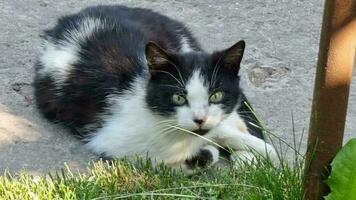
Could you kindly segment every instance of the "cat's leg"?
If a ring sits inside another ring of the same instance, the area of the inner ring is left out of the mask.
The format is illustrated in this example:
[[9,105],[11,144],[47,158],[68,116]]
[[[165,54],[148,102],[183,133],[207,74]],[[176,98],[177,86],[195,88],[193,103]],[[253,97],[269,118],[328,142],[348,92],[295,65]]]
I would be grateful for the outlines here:
[[263,140],[247,133],[242,132],[235,130],[230,127],[219,127],[219,133],[218,139],[219,143],[226,147],[230,148],[234,151],[231,156],[232,160],[239,160],[249,162],[254,162],[255,156],[259,156],[270,159],[274,163],[278,163],[278,156],[276,151],[274,147]]
[[273,163],[278,163],[278,156],[276,151],[274,147],[263,140],[252,135],[248,133],[247,129],[245,124],[240,117],[235,114],[236,116],[229,117],[226,121],[222,122],[219,126],[210,131],[209,134],[221,145],[228,148],[233,150],[234,152],[231,156],[233,160],[239,159],[243,161],[250,161],[252,162],[255,158],[254,154],[261,156],[265,158],[269,158]]

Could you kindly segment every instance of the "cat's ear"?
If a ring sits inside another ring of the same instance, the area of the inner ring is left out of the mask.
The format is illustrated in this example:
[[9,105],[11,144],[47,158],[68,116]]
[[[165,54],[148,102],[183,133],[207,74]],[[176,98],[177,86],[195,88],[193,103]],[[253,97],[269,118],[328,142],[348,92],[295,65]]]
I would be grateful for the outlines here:
[[226,69],[237,75],[239,71],[240,67],[240,64],[242,60],[245,47],[245,41],[241,40],[229,48],[224,51],[223,50],[223,54],[221,58],[222,59],[221,61]]
[[166,66],[169,65],[171,57],[170,59],[170,57],[162,48],[155,43],[153,42],[149,42],[146,46],[145,50],[145,54],[148,66],[151,73],[151,74],[155,74],[155,71],[160,70],[164,70],[164,67],[168,67]]

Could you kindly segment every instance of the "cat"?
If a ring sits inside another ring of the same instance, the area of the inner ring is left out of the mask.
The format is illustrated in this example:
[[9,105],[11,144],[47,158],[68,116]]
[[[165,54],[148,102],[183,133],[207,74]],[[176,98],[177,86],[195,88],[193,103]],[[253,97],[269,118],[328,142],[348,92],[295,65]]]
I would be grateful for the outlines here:
[[[254,159],[253,155],[249,150],[253,149],[261,155],[276,158],[276,152],[272,145],[265,143],[261,130],[252,124],[258,124],[257,120],[245,103],[247,100],[240,87],[238,74],[246,43],[242,40],[224,50],[206,53],[188,29],[181,23],[148,9],[124,7],[126,6],[95,6],[84,9],[77,13],[60,18],[54,28],[45,31],[43,49],[35,67],[36,72],[34,83],[37,106],[45,118],[53,122],[62,124],[67,127],[77,136],[84,140],[90,150],[104,157],[130,157],[141,156],[150,158],[154,164],[162,162],[173,168],[180,169],[189,174],[198,169],[213,165],[223,156],[229,159]],[[227,146],[235,151],[231,154],[225,150]]]

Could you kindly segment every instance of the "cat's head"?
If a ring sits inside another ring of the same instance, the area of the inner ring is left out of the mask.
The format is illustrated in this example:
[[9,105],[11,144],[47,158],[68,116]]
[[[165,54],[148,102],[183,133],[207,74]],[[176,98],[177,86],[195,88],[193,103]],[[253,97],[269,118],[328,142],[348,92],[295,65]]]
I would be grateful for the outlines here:
[[215,127],[229,114],[234,111],[242,94],[239,85],[239,78],[238,74],[245,46],[245,41],[240,41],[229,48],[221,51],[217,51],[211,54],[207,54],[202,52],[192,52],[183,54],[168,52],[159,47],[157,44],[151,42],[146,45],[146,58],[150,73],[150,78],[147,88],[146,100],[148,108],[153,112],[167,119],[166,124],[170,123],[181,128],[193,131],[199,134],[203,134]]

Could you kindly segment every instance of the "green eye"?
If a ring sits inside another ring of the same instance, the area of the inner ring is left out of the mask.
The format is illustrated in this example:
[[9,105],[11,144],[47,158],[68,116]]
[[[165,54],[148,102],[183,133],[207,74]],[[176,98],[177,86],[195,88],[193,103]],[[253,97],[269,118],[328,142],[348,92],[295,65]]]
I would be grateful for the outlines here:
[[174,103],[177,105],[181,105],[185,104],[186,100],[184,96],[178,94],[174,94],[172,97],[173,104]]
[[210,102],[213,103],[218,103],[223,99],[224,93],[220,91],[218,92],[216,92],[211,95],[209,99]]

